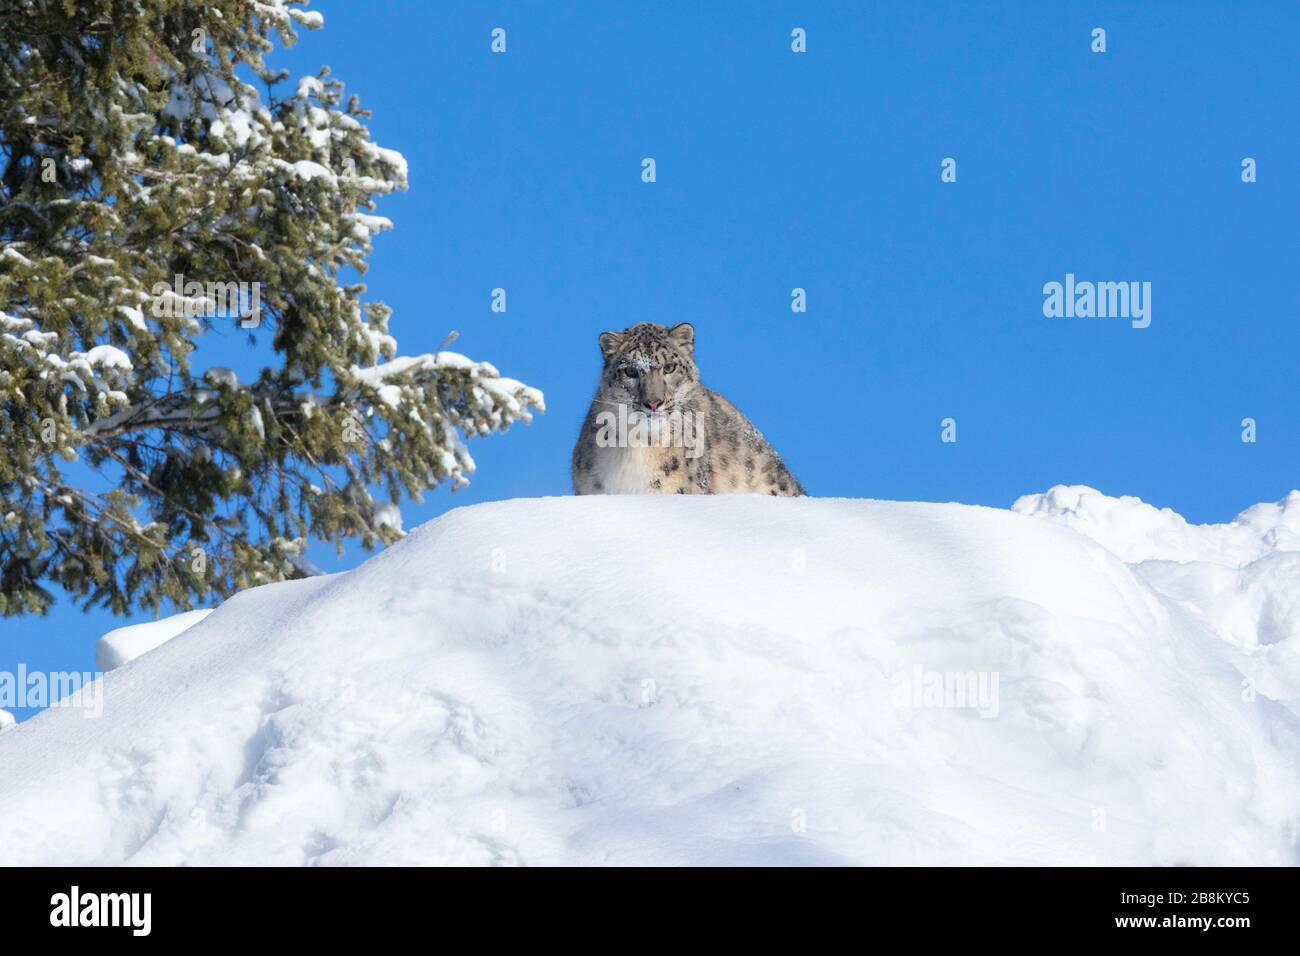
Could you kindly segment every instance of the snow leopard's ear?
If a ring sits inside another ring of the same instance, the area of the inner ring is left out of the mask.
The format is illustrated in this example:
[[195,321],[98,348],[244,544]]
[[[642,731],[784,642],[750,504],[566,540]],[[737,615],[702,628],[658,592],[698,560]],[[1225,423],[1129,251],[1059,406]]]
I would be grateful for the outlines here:
[[622,343],[623,339],[623,333],[608,331],[601,333],[598,340],[601,351],[605,359],[608,359],[614,355]]
[[682,323],[672,327],[669,331],[669,339],[674,343],[688,352],[693,352],[695,329],[688,323]]

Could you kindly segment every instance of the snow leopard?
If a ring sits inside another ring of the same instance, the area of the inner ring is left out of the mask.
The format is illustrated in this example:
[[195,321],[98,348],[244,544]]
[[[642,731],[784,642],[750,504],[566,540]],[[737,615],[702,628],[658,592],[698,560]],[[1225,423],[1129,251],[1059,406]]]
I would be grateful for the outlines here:
[[707,494],[743,492],[802,497],[806,492],[762,434],[728,399],[702,384],[694,357],[695,331],[687,322],[669,327],[648,322],[600,334],[598,341],[604,363],[598,389],[585,419],[572,456],[571,473],[575,494]]

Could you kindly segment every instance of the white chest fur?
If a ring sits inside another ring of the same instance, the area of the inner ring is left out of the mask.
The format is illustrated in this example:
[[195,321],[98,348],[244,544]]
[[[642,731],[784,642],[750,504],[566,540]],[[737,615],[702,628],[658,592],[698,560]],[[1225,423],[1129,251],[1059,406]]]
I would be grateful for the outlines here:
[[679,450],[654,447],[614,447],[600,449],[595,456],[592,479],[600,484],[600,492],[611,494],[655,493],[662,490],[660,486],[665,476],[663,466],[671,453]]

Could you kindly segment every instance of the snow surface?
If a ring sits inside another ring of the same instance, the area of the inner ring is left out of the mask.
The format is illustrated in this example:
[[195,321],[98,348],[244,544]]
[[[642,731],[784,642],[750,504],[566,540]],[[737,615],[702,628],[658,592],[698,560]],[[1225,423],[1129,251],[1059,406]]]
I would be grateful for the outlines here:
[[122,627],[110,631],[100,638],[95,647],[96,666],[102,671],[110,671],[161,645],[201,621],[210,613],[212,609],[199,609],[169,616],[156,621]]
[[1170,508],[1158,509],[1132,496],[1113,498],[1087,486],[1057,486],[1045,493],[1021,497],[1012,505],[1015,512],[1052,519],[1089,536],[1128,563],[1154,559],[1184,562],[1203,561],[1233,566],[1245,565],[1275,551],[1300,551],[1300,491],[1292,491],[1282,502],[1256,504],[1226,524],[1190,525]]
[[1278,700],[1300,703],[1300,491],[1293,491],[1280,502],[1253,505],[1227,524],[1191,525],[1170,509],[1157,509],[1133,497],[1112,498],[1086,486],[1058,486],[1043,494],[1022,497],[1012,507],[1017,512],[1050,519],[1091,537],[1127,563],[1145,584],[1190,614],[1238,651],[1231,659],[1256,689]]
[[[1287,670],[1300,634],[1292,596],[1300,592],[1294,544],[1295,496],[1224,526],[1195,527],[1130,499],[1093,500],[1091,489],[1057,489],[1006,510],[957,505],[749,496],[601,496],[497,502],[448,512],[352,571],[245,590],[174,639],[104,676],[103,716],[89,721],[67,707],[46,711],[0,737],[0,864],[136,864],[827,864],[1293,864],[1300,861],[1300,724]],[[977,676],[981,706],[944,691],[947,678]],[[1159,549],[1193,548],[1198,558],[1180,564]]]

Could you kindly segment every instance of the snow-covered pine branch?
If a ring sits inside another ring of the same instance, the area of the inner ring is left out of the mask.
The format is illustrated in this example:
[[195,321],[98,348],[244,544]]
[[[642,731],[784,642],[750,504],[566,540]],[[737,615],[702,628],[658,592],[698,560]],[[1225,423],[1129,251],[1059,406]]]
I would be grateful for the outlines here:
[[[179,606],[255,583],[301,574],[310,536],[336,543],[354,535],[369,547],[401,536],[395,503],[443,483],[463,484],[474,465],[464,439],[503,429],[545,407],[541,393],[481,363],[447,351],[403,357],[388,327],[391,311],[344,277],[349,268],[363,275],[374,235],[393,226],[375,211],[376,198],[407,187],[407,162],[371,139],[363,109],[326,70],[288,83],[264,61],[275,40],[290,46],[297,27],[321,28],[322,15],[282,0],[213,0],[202,5],[146,0],[128,17],[107,0],[30,0],[0,10],[0,394],[0,614],[42,611],[52,600],[47,584],[122,612],[168,600]],[[244,378],[196,365],[205,332],[219,325],[261,343],[260,371]],[[89,488],[80,466],[75,481],[64,473],[71,461],[95,470],[101,481]],[[265,93],[239,77],[241,66],[268,87]]]

